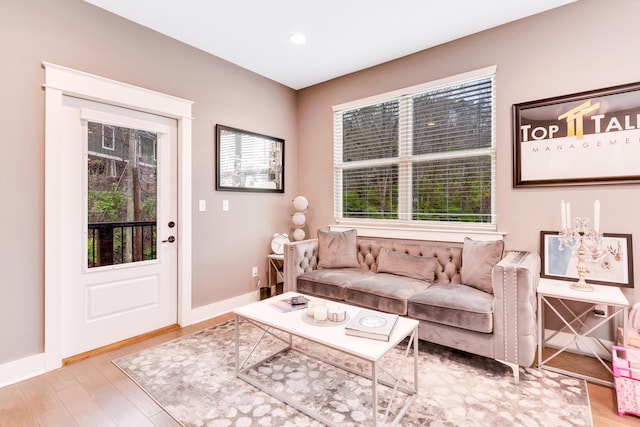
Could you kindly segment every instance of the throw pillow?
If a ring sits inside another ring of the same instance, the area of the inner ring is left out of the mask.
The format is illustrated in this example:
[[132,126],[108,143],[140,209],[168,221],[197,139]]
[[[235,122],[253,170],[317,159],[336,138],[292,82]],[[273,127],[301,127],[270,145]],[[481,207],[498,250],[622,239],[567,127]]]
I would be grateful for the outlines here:
[[377,271],[381,273],[385,272],[426,281],[430,283],[434,281],[437,264],[437,260],[432,257],[426,257],[410,255],[405,253],[389,250],[383,248],[378,256],[377,263],[378,266]]
[[357,252],[357,231],[354,229],[342,232],[318,230],[318,268],[335,268],[356,267],[360,266],[358,261]]
[[504,241],[500,240],[494,241],[475,241],[469,238],[465,238],[462,255],[461,280],[463,284],[470,286],[489,293],[493,293],[492,286],[492,268],[502,259],[504,248]]

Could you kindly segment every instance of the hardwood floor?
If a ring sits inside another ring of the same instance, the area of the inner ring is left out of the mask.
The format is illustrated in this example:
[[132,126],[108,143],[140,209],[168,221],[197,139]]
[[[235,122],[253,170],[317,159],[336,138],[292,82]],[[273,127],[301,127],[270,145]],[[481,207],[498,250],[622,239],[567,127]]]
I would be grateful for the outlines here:
[[[151,338],[81,360],[54,371],[0,389],[0,427],[27,426],[67,427],[76,426],[179,426],[176,422],[122,372],[111,363],[113,359],[183,336],[230,319],[232,315],[225,315],[196,325],[166,332]],[[588,387],[594,426],[640,426],[640,418],[632,415],[617,416],[615,394],[612,388],[589,383]],[[584,356],[570,355],[560,360],[561,363],[590,370],[599,369],[593,363],[593,359]]]

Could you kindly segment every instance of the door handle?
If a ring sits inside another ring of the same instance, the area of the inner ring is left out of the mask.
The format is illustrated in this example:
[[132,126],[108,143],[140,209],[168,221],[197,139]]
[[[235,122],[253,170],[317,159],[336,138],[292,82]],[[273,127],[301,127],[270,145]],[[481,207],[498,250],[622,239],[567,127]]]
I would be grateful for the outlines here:
[[173,236],[169,236],[167,239],[162,241],[162,243],[169,242],[169,243],[173,243],[175,241],[175,237]]

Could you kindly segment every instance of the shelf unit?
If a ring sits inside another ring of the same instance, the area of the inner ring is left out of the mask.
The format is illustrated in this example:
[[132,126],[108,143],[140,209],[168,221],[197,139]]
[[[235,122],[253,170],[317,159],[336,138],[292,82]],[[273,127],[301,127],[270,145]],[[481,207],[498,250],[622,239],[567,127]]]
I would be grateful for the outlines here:
[[278,295],[283,294],[284,280],[284,255],[280,254],[268,254],[268,276],[269,296]]

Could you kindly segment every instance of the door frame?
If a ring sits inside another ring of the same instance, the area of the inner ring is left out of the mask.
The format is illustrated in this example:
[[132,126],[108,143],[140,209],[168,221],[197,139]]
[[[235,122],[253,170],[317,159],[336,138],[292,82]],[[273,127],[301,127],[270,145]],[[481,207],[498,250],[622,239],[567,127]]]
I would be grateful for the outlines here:
[[61,128],[62,99],[64,95],[77,97],[172,118],[177,120],[178,151],[177,158],[178,172],[177,219],[178,245],[177,286],[177,320],[182,327],[192,324],[191,293],[192,279],[191,275],[192,245],[192,126],[191,107],[194,102],[101,77],[43,61],[45,73],[45,238],[44,253],[45,257],[44,328],[44,362],[46,372],[62,365],[61,348],[62,324],[61,308],[62,294],[61,243],[63,237],[60,228],[63,209],[61,168],[64,163],[57,148],[63,143]]

